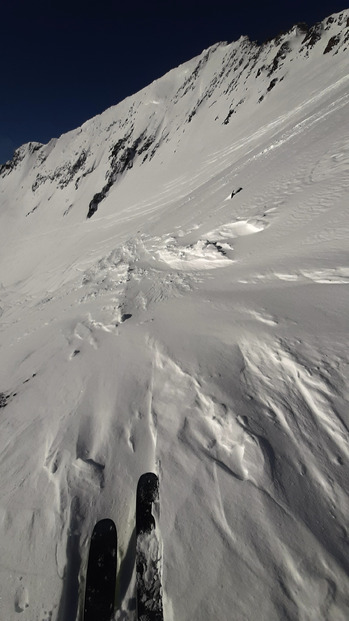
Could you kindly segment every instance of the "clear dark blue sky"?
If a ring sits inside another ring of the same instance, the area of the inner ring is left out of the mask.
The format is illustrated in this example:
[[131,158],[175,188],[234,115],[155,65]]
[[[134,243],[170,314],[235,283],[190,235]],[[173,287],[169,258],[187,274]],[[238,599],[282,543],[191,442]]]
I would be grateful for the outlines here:
[[198,0],[152,0],[146,1],[106,0],[0,0],[0,163],[10,158],[15,148],[28,141],[44,142],[80,125],[85,121],[140,89],[172,68],[198,54],[205,48],[218,41],[233,41],[244,33],[254,40],[263,41],[301,21],[311,24],[347,7],[346,0],[318,0],[248,1],[237,3],[232,0]]

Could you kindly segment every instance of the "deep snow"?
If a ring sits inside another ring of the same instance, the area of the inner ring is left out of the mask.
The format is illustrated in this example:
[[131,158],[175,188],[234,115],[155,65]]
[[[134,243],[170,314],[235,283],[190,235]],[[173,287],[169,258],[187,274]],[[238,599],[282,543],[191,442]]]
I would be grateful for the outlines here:
[[349,124],[349,77],[348,72],[349,10],[328,19],[307,37],[299,27],[260,48],[243,38],[229,45],[219,44],[83,126],[45,145],[25,145],[0,173],[0,280],[1,284],[0,411],[0,619],[6,621],[74,621],[80,614],[90,534],[97,519],[110,516],[119,528],[118,620],[135,620],[135,496],[138,477],[149,469],[159,473],[161,502],[160,527],[163,549],[164,621],[260,620],[343,621],[349,617],[348,493],[349,425],[348,405],[349,259],[348,254]]

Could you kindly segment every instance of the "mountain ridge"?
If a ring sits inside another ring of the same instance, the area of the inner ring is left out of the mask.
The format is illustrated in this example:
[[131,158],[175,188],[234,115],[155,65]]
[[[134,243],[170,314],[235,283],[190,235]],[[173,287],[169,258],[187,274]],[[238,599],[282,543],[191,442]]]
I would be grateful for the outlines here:
[[[66,143],[62,151],[61,164],[54,170],[46,169],[51,153],[70,137],[75,138],[77,133],[92,131],[92,140],[96,132],[103,132],[100,142],[114,141],[109,148],[107,180],[90,199],[86,217],[92,217],[118,178],[138,160],[142,163],[153,158],[160,144],[173,137],[173,128],[166,128],[166,117],[173,116],[177,126],[175,132],[191,123],[205,102],[215,107],[214,95],[225,102],[218,114],[210,118],[210,123],[228,125],[247,100],[255,97],[254,103],[262,104],[274,89],[279,86],[292,70],[291,61],[301,57],[311,60],[313,56],[328,54],[332,56],[347,51],[349,43],[349,11],[342,11],[309,28],[303,24],[292,27],[288,32],[280,34],[270,41],[260,44],[251,41],[245,36],[230,44],[218,43],[205,50],[198,56],[172,70],[137,93],[86,122],[79,128],[50,141],[47,146],[33,143],[15,150],[14,158],[0,167],[0,177],[6,176],[16,168],[24,158],[38,152],[33,166],[39,170],[31,186],[34,193],[41,185],[54,180],[61,189],[74,179],[76,186],[97,168],[93,156],[82,146],[76,155],[69,155],[69,161],[64,165]],[[142,127],[137,128],[137,117],[135,105],[145,118]],[[154,106],[154,110],[148,115],[144,110],[144,106]],[[167,101],[170,109],[161,110]],[[184,99],[185,111],[179,109]],[[119,136],[113,139],[113,133]]]

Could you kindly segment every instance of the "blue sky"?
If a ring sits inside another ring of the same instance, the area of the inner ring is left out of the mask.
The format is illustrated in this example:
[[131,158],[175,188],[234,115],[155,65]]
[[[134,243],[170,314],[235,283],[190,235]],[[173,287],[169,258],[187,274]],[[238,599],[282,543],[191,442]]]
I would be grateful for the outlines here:
[[0,11],[0,56],[1,60],[0,103],[0,163],[10,158],[15,148],[28,141],[46,142],[73,128],[137,91],[172,68],[198,54],[205,48],[218,41],[233,41],[244,33],[254,40],[262,41],[303,20],[310,25],[347,6],[344,2],[330,1],[307,2],[295,0],[236,3],[232,0],[217,0],[197,2],[178,0],[120,2],[116,0],[32,0],[2,0]]

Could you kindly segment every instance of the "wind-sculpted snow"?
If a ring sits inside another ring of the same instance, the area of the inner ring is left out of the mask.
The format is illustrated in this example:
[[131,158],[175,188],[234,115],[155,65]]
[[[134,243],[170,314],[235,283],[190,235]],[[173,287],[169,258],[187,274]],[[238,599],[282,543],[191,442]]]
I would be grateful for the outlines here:
[[46,621],[76,621],[81,615],[89,541],[95,522],[108,516],[118,528],[118,608],[114,620],[135,621],[135,498],[137,482],[143,472],[157,472],[160,480],[163,602],[165,621],[181,620],[344,621],[349,615],[348,558],[348,315],[349,278],[347,201],[349,185],[348,10],[310,29],[301,25],[260,46],[243,37],[230,45],[218,44],[110,110],[47,145],[25,144],[0,171],[0,444],[1,618]]

